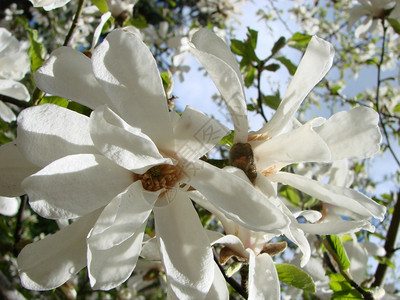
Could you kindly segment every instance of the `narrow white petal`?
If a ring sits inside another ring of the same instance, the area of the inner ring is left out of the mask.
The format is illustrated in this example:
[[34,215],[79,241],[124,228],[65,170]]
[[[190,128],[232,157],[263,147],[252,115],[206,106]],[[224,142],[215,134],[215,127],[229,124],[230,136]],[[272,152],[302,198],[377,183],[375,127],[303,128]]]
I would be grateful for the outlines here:
[[133,128],[106,106],[101,106],[92,113],[90,119],[90,134],[97,149],[107,157],[123,168],[142,174],[155,165],[164,164],[172,164],[171,159],[162,156],[153,141],[138,128]]
[[[10,123],[16,120],[17,119],[15,114],[13,110],[7,105],[4,102],[0,101],[0,119],[8,123]],[[1,90],[0,93],[1,95]]]
[[248,182],[232,174],[201,161],[187,163],[185,167],[185,177],[183,181],[194,187],[201,193],[215,206],[225,214],[229,218],[243,226],[252,230],[278,233],[289,224],[288,218],[273,203],[273,201],[256,189]]
[[354,221],[346,220],[339,220],[337,221],[330,221],[312,224],[308,223],[299,223],[298,225],[304,232],[312,234],[324,235],[343,234],[357,232],[361,230],[367,230],[373,232],[374,228],[368,220],[360,220]]
[[324,77],[331,67],[332,65],[334,54],[334,49],[331,44],[315,36],[311,40],[292,80],[290,83],[283,99],[275,114],[271,119],[258,133],[265,134],[271,137],[278,135],[288,122],[290,122],[293,116],[304,99],[319,81]]
[[311,250],[310,245],[302,229],[301,224],[296,224],[291,226],[288,230],[284,232],[285,236],[298,246],[303,255],[302,254],[301,263],[301,267],[304,267],[308,262],[311,256]]
[[302,126],[284,134],[277,136],[265,141],[261,141],[249,142],[252,146],[257,168],[260,170],[265,170],[275,164],[280,164],[285,165],[294,163],[328,161],[331,157],[329,148],[323,139],[313,130],[313,126],[320,125],[318,124],[324,120],[321,117],[308,122]]
[[228,300],[229,298],[229,293],[225,279],[215,262],[214,264],[214,280],[208,293],[205,299],[208,300]]
[[210,118],[201,112],[192,107],[187,106],[179,119],[174,126],[175,146],[175,153],[188,160],[198,159],[211,150],[219,141],[223,137],[229,133],[229,129],[224,126],[217,121]]
[[98,153],[92,142],[89,132],[89,118],[83,115],[59,106],[51,104],[46,104],[25,109],[19,114],[18,119],[17,143],[20,150],[27,159],[39,166],[45,166],[53,161],[65,156],[80,153]]
[[213,33],[205,28],[195,33],[192,41],[196,48],[192,47],[189,49],[196,58],[205,68],[220,92],[227,106],[233,120],[235,129],[234,143],[246,143],[248,136],[248,130],[247,107],[244,92],[241,74],[236,61],[228,47],[224,42]]
[[331,150],[332,156],[331,160],[334,161],[349,158],[355,158],[360,159],[370,157],[380,150],[379,145],[381,141],[382,137],[378,128],[379,116],[373,109],[361,106],[348,111],[345,111],[334,114],[330,119],[321,126],[315,129],[318,134],[325,140]]
[[27,89],[22,83],[12,80],[0,79],[0,94],[4,95],[20,100],[28,101],[30,99],[30,95],[28,90]]
[[143,198],[142,193],[143,189],[140,180],[134,183],[126,190],[113,199],[103,210],[94,227],[88,239],[88,244],[92,249],[101,250],[108,249],[120,244],[132,236],[137,229],[145,223],[150,214],[153,207]]
[[367,273],[368,261],[368,252],[363,245],[363,244],[356,241],[347,241],[343,243],[347,255],[350,261],[350,268],[349,270],[353,280],[358,284],[361,284],[365,278],[365,274]]
[[274,263],[272,259],[269,255],[265,253],[255,256],[254,251],[248,250],[250,255],[249,266],[249,279],[248,284],[249,300],[273,300],[280,299],[280,285],[277,272]]
[[172,129],[168,111],[166,95],[165,95],[160,75],[155,61],[149,49],[142,41],[140,37],[123,29],[112,31],[107,37],[95,50],[92,57],[93,69],[98,80],[110,98],[119,115],[132,126],[141,128],[143,132],[159,145],[166,144],[172,138]]
[[101,155],[82,154],[68,156],[57,160],[35,174],[27,178],[23,181],[22,186],[29,196],[32,209],[42,216],[48,218],[71,218],[82,216],[107,204],[117,195],[126,189],[133,181],[133,177],[132,173],[120,167]]
[[4,145],[0,146],[0,195],[10,197],[19,196],[25,194],[25,192],[21,185],[23,180],[27,177],[38,171],[40,168],[27,161],[20,151],[15,142],[11,142]]
[[182,192],[179,191],[173,202],[166,206],[154,208],[155,224],[156,234],[159,241],[161,254],[169,285],[179,299],[204,299],[208,292],[213,281],[214,275],[214,267],[213,256],[209,241],[203,227],[200,222],[197,214],[189,198]]
[[91,59],[80,52],[69,47],[61,47],[52,52],[51,56],[44,63],[36,72],[34,76],[34,80],[37,86],[45,92],[78,102],[93,109],[102,104],[109,103],[108,97],[102,88],[101,84],[95,78],[92,68]]
[[22,285],[26,288],[32,290],[48,290],[53,289],[63,284],[79,271],[86,266],[86,236],[94,224],[100,212],[96,211],[82,218],[56,233],[48,236],[37,242],[28,245],[22,249],[17,261]]
[[327,184],[310,179],[299,175],[282,172],[278,173],[269,175],[268,178],[273,181],[280,182],[289,185],[306,193],[324,202],[344,208],[364,217],[374,217],[382,221],[386,212],[386,208],[358,191],[344,187],[340,187]]
[[120,285],[130,277],[136,265],[140,252],[146,223],[145,223],[137,229],[132,236],[120,244],[111,248],[104,250],[99,250],[94,248],[89,245],[87,254],[88,268],[90,283],[93,289],[105,290],[109,290]]

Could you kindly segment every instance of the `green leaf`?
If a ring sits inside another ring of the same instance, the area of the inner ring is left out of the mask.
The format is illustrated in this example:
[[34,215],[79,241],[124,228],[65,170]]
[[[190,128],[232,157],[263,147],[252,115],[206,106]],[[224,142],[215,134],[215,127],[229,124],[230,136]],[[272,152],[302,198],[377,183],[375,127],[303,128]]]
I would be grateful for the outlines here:
[[264,67],[264,69],[268,70],[269,71],[273,72],[277,71],[280,67],[280,65],[275,63],[271,63],[273,64],[270,64]]
[[274,55],[286,45],[286,41],[285,36],[284,38],[283,36],[279,38],[278,41],[276,41],[271,51],[272,55]]
[[395,105],[395,106],[393,110],[395,112],[399,113],[400,111],[400,104],[399,104]]
[[231,48],[232,52],[240,56],[244,56],[246,51],[246,45],[245,43],[241,41],[236,39],[232,39],[231,42]]
[[245,85],[247,88],[251,86],[253,84],[256,72],[256,68],[252,67],[246,74],[245,78],[244,76],[244,81]]
[[38,35],[37,30],[34,30],[28,27],[26,27],[27,32],[28,31],[30,42],[30,47],[28,51],[29,59],[30,57],[31,69],[31,74],[34,74],[38,68],[42,66],[45,56],[46,51],[45,50],[44,46],[42,43],[38,42]]
[[284,185],[286,186],[282,186],[279,192],[282,196],[283,196],[291,203],[296,206],[300,206],[301,202],[301,199],[296,189],[288,185]]
[[235,273],[239,271],[242,266],[243,263],[241,262],[232,262],[234,263],[230,264],[226,271],[226,275],[229,277],[232,277]]
[[234,132],[232,129],[231,133],[221,139],[219,142],[221,145],[229,145],[231,147],[233,144]]
[[257,110],[257,106],[254,104],[247,104],[247,110],[250,111],[256,111]]
[[281,56],[282,57],[277,57],[276,60],[277,60],[283,64],[287,69],[290,75],[294,75],[297,69],[297,66],[293,64],[290,60],[285,57]]
[[333,292],[334,292],[331,298],[332,299],[363,299],[362,295],[350,285],[341,274],[337,273],[332,273],[327,275],[331,278],[329,285]]
[[66,99],[61,97],[55,96],[45,96],[47,97],[43,97],[40,102],[40,105],[47,103],[55,104],[56,105],[66,108],[68,107],[69,103]]
[[91,109],[79,103],[72,101],[70,101],[67,108],[79,113],[84,114],[82,115],[90,116],[90,115],[92,111]]
[[251,29],[248,27],[247,26],[248,32],[247,34],[248,40],[253,49],[255,49],[257,45],[258,35],[258,31]]
[[313,280],[310,275],[293,265],[285,263],[280,264],[275,264],[278,274],[279,280],[288,284],[294,287],[310,292],[315,292],[316,288]]
[[332,87],[331,90],[332,95],[337,95],[339,91],[342,87],[340,85],[336,85]]
[[108,7],[106,0],[91,0],[92,4],[96,6],[100,11],[100,12],[104,14],[105,13],[109,10]]
[[304,34],[297,32],[295,33],[294,33],[290,40],[291,41],[296,42],[296,43],[301,45],[304,46],[308,45],[312,37],[311,35]]
[[281,102],[281,98],[275,95],[266,95],[268,96],[263,96],[263,100],[266,105],[275,110],[278,108]]
[[397,19],[389,18],[388,17],[388,21],[394,30],[397,34],[400,34],[400,23]]
[[339,237],[335,235],[327,235],[326,238],[330,246],[334,253],[330,253],[337,257],[335,257],[335,259],[340,266],[342,270],[348,270],[350,266],[350,262],[348,258],[347,254]]

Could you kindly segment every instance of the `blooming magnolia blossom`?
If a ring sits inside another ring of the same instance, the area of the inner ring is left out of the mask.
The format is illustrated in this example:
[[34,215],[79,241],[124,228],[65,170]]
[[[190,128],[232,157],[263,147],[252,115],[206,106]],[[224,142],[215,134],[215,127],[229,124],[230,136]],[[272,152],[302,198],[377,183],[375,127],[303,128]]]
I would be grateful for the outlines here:
[[[5,95],[20,100],[28,101],[30,97],[29,93],[26,87],[18,81],[22,79],[29,70],[30,66],[29,58],[24,48],[24,44],[20,42],[5,28],[0,28],[0,94]],[[16,117],[13,111],[4,103],[0,100],[0,118],[7,122],[16,121]]]
[[33,5],[35,7],[42,7],[47,11],[49,11],[63,6],[72,0],[29,0]]
[[359,20],[364,17],[366,18],[361,24],[357,26],[355,33],[356,37],[359,37],[369,32],[374,31],[379,22],[385,15],[387,10],[393,9],[396,5],[396,8],[391,12],[394,14],[388,17],[398,18],[399,10],[400,9],[398,0],[357,0],[360,4],[352,7],[349,11],[350,15],[348,23],[348,28],[350,28]]
[[199,191],[230,219],[251,229],[278,233],[288,226],[289,220],[266,196],[252,187],[248,182],[199,160],[207,152],[228,132],[226,128],[193,108],[187,107],[181,116],[168,111],[166,97],[155,61],[147,47],[136,34],[124,28],[111,33],[94,51],[91,59],[76,50],[66,47],[55,50],[34,76],[39,88],[49,93],[71,99],[94,109],[90,118],[60,107],[49,104],[25,109],[18,118],[18,148],[30,163],[43,169],[23,180],[22,188],[29,194],[31,207],[43,217],[57,219],[80,218],[55,234],[24,248],[17,259],[24,287],[37,290],[52,289],[62,284],[87,264],[91,286],[96,289],[110,289],[124,282],[132,273],[141,250],[144,229],[150,213],[154,213],[155,229],[170,290],[180,299],[192,297],[199,299],[206,297],[213,285],[215,272],[210,244],[187,193],[188,188],[192,187]]
[[[348,111],[337,113],[328,120],[317,118],[302,125],[293,117],[301,103],[314,86],[319,82],[331,67],[334,53],[332,45],[316,37],[312,38],[281,103],[271,120],[257,132],[248,133],[247,109],[244,93],[244,88],[238,65],[226,44],[209,30],[201,29],[192,38],[193,47],[191,51],[207,70],[222,95],[233,118],[235,129],[234,144],[250,145],[256,168],[261,171],[253,172],[254,185],[267,194],[276,195],[275,183],[287,184],[324,202],[344,207],[360,217],[353,221],[338,220],[334,222],[315,223],[321,216],[314,212],[304,215],[311,223],[291,225],[285,234],[301,247],[304,254],[303,265],[307,262],[310,255],[309,246],[302,231],[318,234],[335,234],[358,230],[362,228],[372,229],[367,219],[371,217],[383,219],[386,209],[361,193],[346,187],[330,185],[307,178],[303,176],[280,171],[284,167],[293,163],[308,162],[325,162],[351,158],[368,158],[378,151],[381,137],[378,127],[378,115],[374,110],[364,107],[358,107]],[[291,214],[287,207],[275,202],[287,215]]]

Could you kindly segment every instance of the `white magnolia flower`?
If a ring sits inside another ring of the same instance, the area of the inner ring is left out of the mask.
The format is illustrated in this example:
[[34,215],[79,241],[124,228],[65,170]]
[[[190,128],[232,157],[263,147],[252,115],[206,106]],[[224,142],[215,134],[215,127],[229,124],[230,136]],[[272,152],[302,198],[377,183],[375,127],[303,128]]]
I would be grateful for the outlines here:
[[18,119],[18,148],[31,163],[44,169],[23,180],[23,188],[29,194],[31,207],[43,217],[56,219],[80,218],[72,224],[53,235],[23,249],[18,259],[22,282],[25,287],[37,290],[52,289],[62,284],[87,264],[91,285],[97,289],[110,289],[124,282],[134,269],[140,252],[144,229],[150,213],[154,213],[156,233],[170,289],[180,299],[191,297],[200,299],[206,297],[214,278],[213,257],[208,239],[186,192],[190,186],[199,191],[227,216],[242,225],[255,230],[279,232],[288,225],[288,218],[270,202],[268,198],[245,181],[198,159],[207,152],[228,132],[226,128],[193,108],[187,108],[181,116],[168,111],[166,98],[156,63],[149,50],[137,35],[125,29],[113,31],[94,51],[91,59],[76,50],[65,47],[56,50],[34,76],[39,88],[49,93],[71,99],[94,109],[90,118],[54,105],[43,105],[23,110]]
[[[302,125],[293,116],[309,92],[325,75],[332,65],[333,55],[333,47],[328,43],[316,37],[312,38],[281,103],[271,120],[257,132],[248,134],[247,111],[243,84],[238,64],[226,44],[209,30],[198,30],[192,40],[194,46],[191,51],[207,70],[222,95],[233,118],[235,129],[234,142],[237,146],[235,150],[247,147],[248,153],[238,157],[239,161],[259,170],[249,169],[255,185],[266,194],[273,195],[275,191],[273,183],[287,184],[324,202],[344,207],[360,216],[361,220],[349,221],[340,220],[332,223],[312,224],[318,220],[318,215],[314,212],[303,215],[310,223],[291,225],[290,231],[284,233],[294,235],[296,244],[302,247],[304,255],[304,264],[310,256],[308,244],[302,231],[318,234],[336,234],[360,229],[365,227],[370,228],[366,218],[374,217],[382,220],[386,211],[384,206],[378,204],[366,196],[352,189],[322,183],[303,176],[279,171],[284,167],[291,164],[303,162],[327,162],[350,158],[368,158],[378,151],[381,137],[378,127],[378,115],[374,110],[364,107],[358,107],[348,111],[337,113],[328,120],[317,118]],[[254,153],[254,166],[248,163],[246,155],[251,159]],[[289,215],[290,211],[283,205],[279,206]],[[250,149],[245,145],[252,145]]]
[[33,5],[35,7],[42,7],[47,11],[49,11],[63,6],[72,0],[29,0]]
[[[23,46],[23,43],[19,42],[6,28],[0,28],[0,94],[5,95],[20,100],[28,101],[30,97],[29,93],[26,87],[18,81],[22,79],[29,70],[30,66],[29,58]],[[0,101],[0,118],[7,122],[15,121],[16,117],[13,111],[7,105]]]
[[356,37],[359,37],[369,32],[373,32],[381,19],[385,17],[386,11],[391,9],[395,7],[393,17],[397,18],[399,2],[398,0],[358,0],[359,4],[352,7],[349,11],[350,15],[348,23],[348,28],[350,28],[359,20],[365,17],[362,23],[357,26],[355,33]]

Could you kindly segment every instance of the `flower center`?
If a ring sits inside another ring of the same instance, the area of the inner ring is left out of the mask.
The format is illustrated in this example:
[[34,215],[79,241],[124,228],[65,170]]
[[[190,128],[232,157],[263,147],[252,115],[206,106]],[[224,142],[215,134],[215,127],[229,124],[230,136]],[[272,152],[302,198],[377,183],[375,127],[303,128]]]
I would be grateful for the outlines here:
[[158,165],[151,168],[143,174],[135,174],[135,180],[141,180],[144,189],[150,191],[157,191],[164,188],[167,189],[172,188],[178,181],[180,173],[180,169],[176,166],[167,164],[161,164],[163,165]]
[[254,155],[250,143],[237,143],[232,146],[229,155],[229,159],[231,165],[240,169],[243,170],[249,179],[253,184],[257,176],[256,168],[254,160]]

